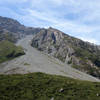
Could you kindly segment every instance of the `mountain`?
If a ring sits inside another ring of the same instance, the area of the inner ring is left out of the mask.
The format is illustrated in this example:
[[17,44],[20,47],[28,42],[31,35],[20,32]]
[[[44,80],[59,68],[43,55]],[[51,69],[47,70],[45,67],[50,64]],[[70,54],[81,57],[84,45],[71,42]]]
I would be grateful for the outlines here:
[[12,35],[11,41],[14,42],[15,42],[22,37],[29,34],[34,34],[40,31],[42,29],[39,28],[27,27],[21,24],[17,21],[13,19],[5,17],[1,17],[0,15],[0,40],[5,40],[6,39],[5,35],[7,34],[10,38]]
[[[90,70],[86,69],[85,68],[86,67],[81,65],[83,64],[81,63],[85,63],[86,58],[88,62],[90,61],[94,64],[90,58],[89,59],[90,55],[94,56],[94,60],[99,60],[99,59],[95,58],[95,57],[100,56],[96,54],[99,53],[99,47],[82,41],[76,38],[70,36],[58,30],[52,28],[46,29],[41,29],[33,35],[34,31],[30,32],[31,35],[26,35],[30,33],[15,31],[15,32],[9,29],[3,28],[5,29],[2,28],[0,36],[0,62],[4,62],[0,64],[0,100],[53,100],[99,100],[100,98],[100,80],[94,77],[83,72],[79,71],[74,68],[70,67],[74,65],[78,66],[77,68],[84,69],[82,68],[83,66],[85,71],[89,71]],[[96,75],[100,75],[100,74],[96,72],[99,71],[99,67],[96,64],[99,64],[99,61],[98,62],[98,63],[95,62],[96,73]],[[18,40],[15,47],[15,45],[11,42],[15,42]],[[90,67],[92,68],[94,74],[94,71],[93,66]],[[42,53],[44,52],[47,53],[47,54]],[[12,59],[16,57],[18,58],[14,59]],[[54,74],[52,75],[47,75],[49,74]],[[62,76],[57,76],[57,75],[61,75]],[[20,38],[23,37],[25,38]],[[86,81],[81,81],[84,80]]]
[[42,29],[39,33],[35,34],[31,45],[41,51],[45,52],[47,54],[51,55],[56,58],[57,58],[63,62],[66,63],[70,64],[71,66],[79,70],[89,74],[96,77],[100,78],[100,46],[95,45],[88,42],[85,42],[81,40],[70,36],[58,30],[51,27],[47,29]]
[[21,38],[27,36],[25,35],[35,34],[31,45],[39,50],[51,55],[56,58],[60,60],[65,63],[66,63],[79,70],[94,76],[100,78],[100,46],[95,45],[87,42],[85,42],[81,40],[68,35],[58,30],[51,27],[47,29],[43,28],[41,28],[27,27],[21,24],[17,21],[13,19],[9,18],[3,17],[0,16],[0,41],[5,40],[12,42],[17,42],[17,40]]

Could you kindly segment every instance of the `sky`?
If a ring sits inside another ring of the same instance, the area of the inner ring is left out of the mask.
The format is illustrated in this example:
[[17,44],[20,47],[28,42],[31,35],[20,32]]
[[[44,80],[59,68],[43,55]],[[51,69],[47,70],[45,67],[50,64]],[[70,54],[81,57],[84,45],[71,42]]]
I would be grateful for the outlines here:
[[46,28],[51,27],[56,28],[64,32],[69,35],[77,37],[85,41],[88,41],[95,44],[99,44],[100,46],[100,0],[0,0],[0,16],[9,17],[17,20],[22,24],[27,25],[25,26],[40,27],[44,27]]

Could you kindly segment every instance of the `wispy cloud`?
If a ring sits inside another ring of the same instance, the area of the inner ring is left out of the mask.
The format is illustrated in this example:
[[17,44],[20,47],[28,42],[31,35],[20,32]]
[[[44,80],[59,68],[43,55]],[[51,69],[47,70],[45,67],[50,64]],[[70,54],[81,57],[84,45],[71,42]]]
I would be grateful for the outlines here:
[[40,27],[47,27],[51,26],[55,28],[57,28],[63,31],[68,34],[75,36],[87,41],[94,43],[100,44],[100,38],[99,40],[100,34],[100,1],[98,0],[77,0],[77,2],[74,0],[19,0],[0,0],[0,15],[14,18],[18,20],[22,23],[26,25]]
[[87,42],[89,42],[95,44],[99,44],[100,42],[97,40],[96,39],[87,37],[88,38],[84,37],[86,38],[83,37],[81,37],[79,38]]

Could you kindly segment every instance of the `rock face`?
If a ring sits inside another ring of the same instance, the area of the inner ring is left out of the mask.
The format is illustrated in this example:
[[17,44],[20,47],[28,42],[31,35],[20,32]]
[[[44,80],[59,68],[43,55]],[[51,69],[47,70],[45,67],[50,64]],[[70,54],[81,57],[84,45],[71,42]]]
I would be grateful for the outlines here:
[[73,65],[71,66],[80,70],[96,77],[99,77],[100,79],[100,47],[96,45],[86,42],[85,42],[81,40],[70,36],[56,29],[50,27],[49,29],[43,29],[38,33],[35,35],[32,41],[32,44],[31,45],[39,50],[51,55],[55,57],[56,58],[57,58],[63,62],[67,63]]
[[15,20],[10,18],[2,17],[0,15],[0,40],[4,40],[6,38],[5,35],[6,34],[11,36],[14,37],[14,41],[15,39],[14,43],[17,39],[23,37],[28,34],[34,34],[40,31],[41,29],[40,28],[36,28],[26,27],[25,26],[20,24],[19,22]]

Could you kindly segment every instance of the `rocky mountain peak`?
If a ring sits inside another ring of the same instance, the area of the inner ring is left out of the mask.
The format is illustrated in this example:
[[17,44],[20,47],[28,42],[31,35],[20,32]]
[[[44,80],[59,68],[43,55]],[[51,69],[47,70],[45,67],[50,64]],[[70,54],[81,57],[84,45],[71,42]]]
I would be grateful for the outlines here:
[[21,38],[25,36],[25,35],[38,33],[41,29],[41,28],[27,27],[21,24],[16,20],[9,18],[0,16],[0,35],[2,35],[1,40],[3,40],[2,37],[4,38],[6,37],[2,34],[4,34],[8,33],[9,36],[9,34],[14,36],[16,39],[16,40]]
[[48,30],[48,32],[54,35],[57,41],[61,40],[64,36],[63,37],[64,33],[56,29],[50,27]]

